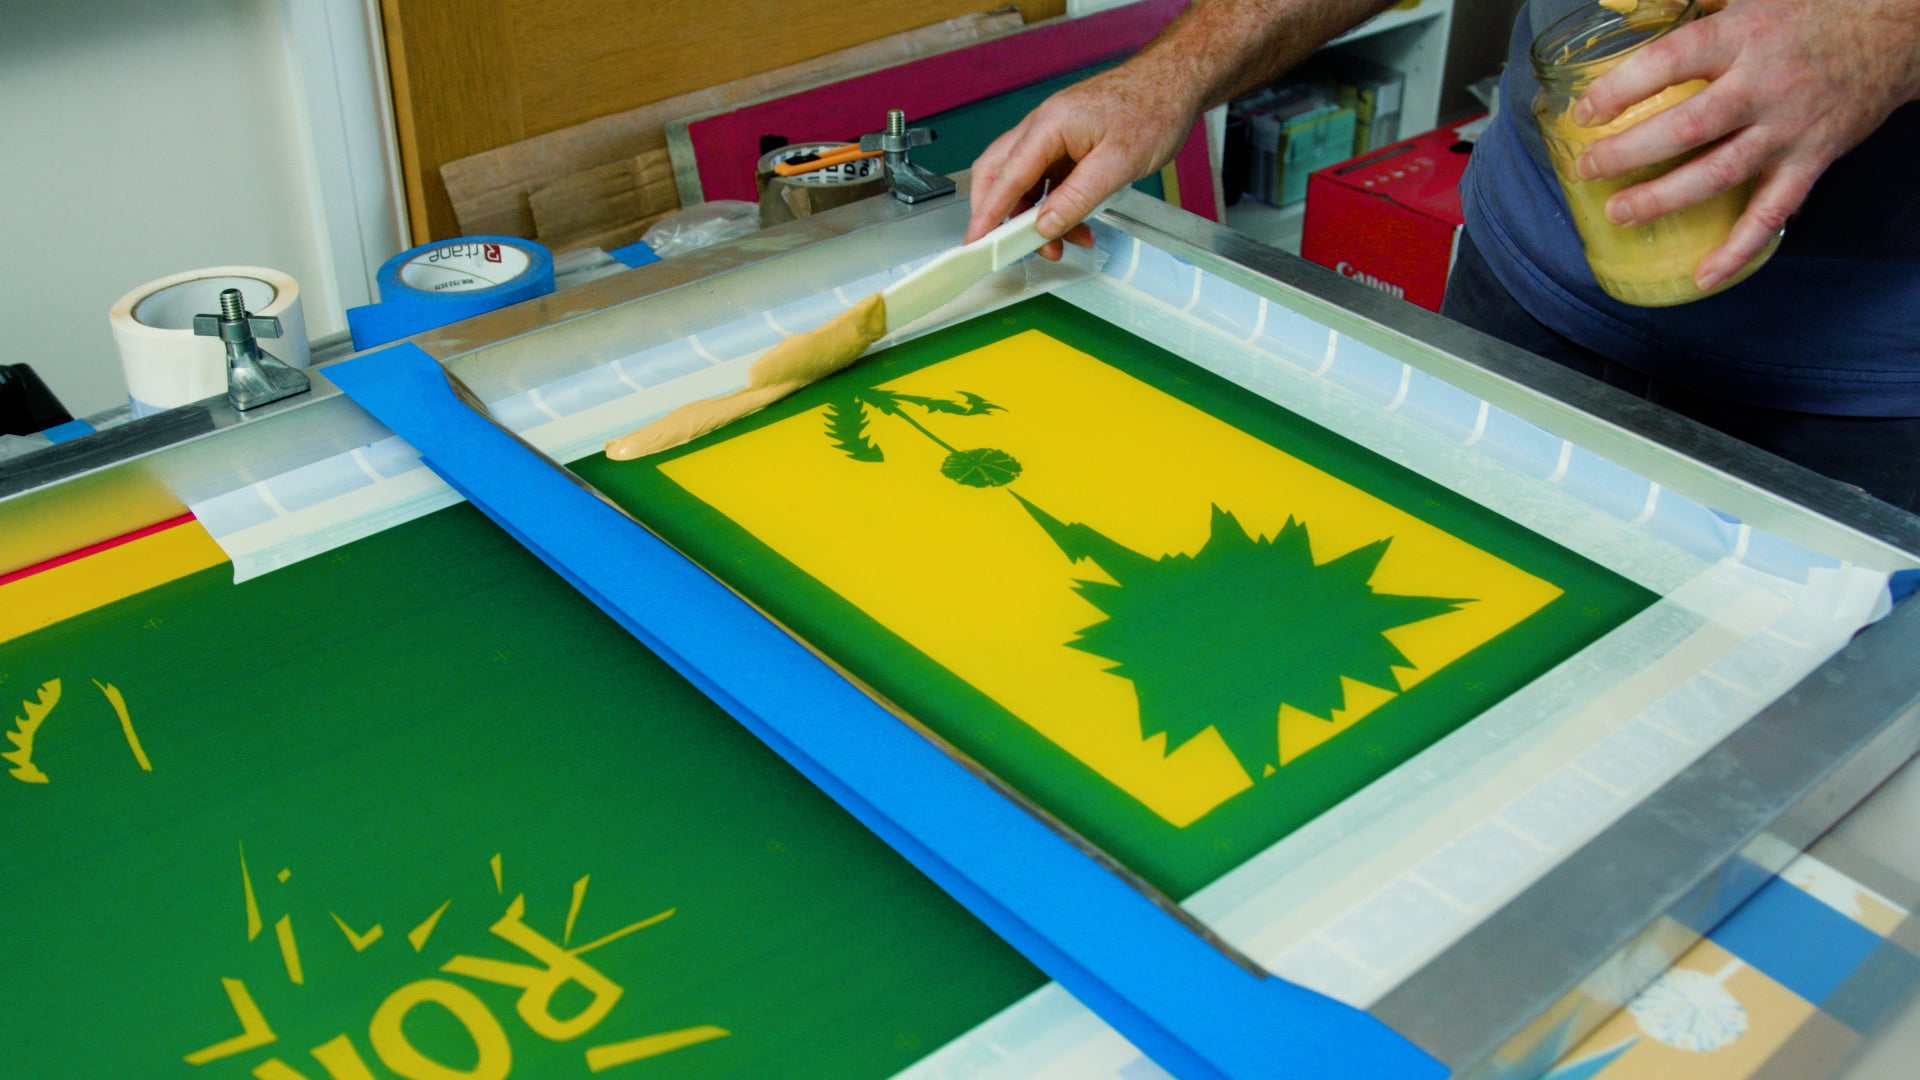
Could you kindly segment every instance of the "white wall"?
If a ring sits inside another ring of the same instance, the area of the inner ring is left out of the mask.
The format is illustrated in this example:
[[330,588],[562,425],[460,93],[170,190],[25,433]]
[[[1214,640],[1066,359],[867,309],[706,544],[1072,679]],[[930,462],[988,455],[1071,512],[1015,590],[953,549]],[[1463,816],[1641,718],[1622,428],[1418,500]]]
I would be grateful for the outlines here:
[[[342,278],[349,303],[366,302],[361,252],[343,251],[338,274],[320,162],[337,171],[338,155],[314,146],[314,128],[340,125],[339,102],[326,100],[317,126],[307,100],[315,72],[303,80],[297,66],[303,55],[332,56],[327,42],[291,39],[288,28],[344,11],[364,20],[363,0],[149,0],[0,0],[0,363],[30,363],[75,416],[97,413],[126,401],[106,315],[114,300],[142,283],[183,270],[226,264],[264,265],[285,271],[300,283],[309,335],[317,339],[345,330]],[[397,238],[365,256],[377,261],[398,248]],[[393,207],[372,206],[365,212],[393,217]],[[353,116],[351,126],[365,135],[366,117]],[[376,53],[370,39],[354,47]]]

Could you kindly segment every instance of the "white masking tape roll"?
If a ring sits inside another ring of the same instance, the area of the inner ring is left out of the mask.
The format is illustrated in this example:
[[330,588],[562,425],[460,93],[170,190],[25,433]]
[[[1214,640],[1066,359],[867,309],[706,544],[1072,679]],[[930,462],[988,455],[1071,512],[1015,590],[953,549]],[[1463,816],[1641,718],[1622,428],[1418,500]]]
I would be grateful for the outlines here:
[[310,365],[310,352],[298,283],[290,276],[273,268],[228,266],[182,272],[141,285],[120,298],[109,311],[110,329],[119,352],[133,415],[137,417],[227,393],[225,349],[217,338],[196,336],[193,331],[194,315],[219,313],[219,294],[230,287],[240,289],[249,314],[277,317],[281,326],[281,337],[259,340],[262,349],[290,365],[303,368]]

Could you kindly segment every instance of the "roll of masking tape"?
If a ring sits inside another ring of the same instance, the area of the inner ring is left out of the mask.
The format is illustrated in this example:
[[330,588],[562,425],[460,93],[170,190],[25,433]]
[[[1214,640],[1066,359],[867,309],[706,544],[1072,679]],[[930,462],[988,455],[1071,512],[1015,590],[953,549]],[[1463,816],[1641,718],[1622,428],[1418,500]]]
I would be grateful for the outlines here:
[[815,154],[845,145],[836,143],[798,143],[777,149],[762,156],[756,167],[756,179],[759,190],[761,223],[764,227],[795,220],[887,191],[883,158],[877,157],[860,159],[790,176],[781,176],[774,171],[774,164],[805,154]]
[[109,310],[110,329],[119,353],[133,416],[137,417],[227,393],[225,349],[217,338],[196,336],[193,331],[194,316],[220,312],[219,295],[228,288],[239,288],[248,312],[280,319],[281,337],[262,340],[262,348],[292,366],[307,367],[311,360],[298,283],[290,275],[267,267],[225,266],[184,272],[143,284],[120,298]]
[[367,349],[553,292],[556,286],[552,254],[535,242],[514,237],[476,236],[429,243],[404,251],[383,263],[376,276],[380,301],[346,311],[354,349]]

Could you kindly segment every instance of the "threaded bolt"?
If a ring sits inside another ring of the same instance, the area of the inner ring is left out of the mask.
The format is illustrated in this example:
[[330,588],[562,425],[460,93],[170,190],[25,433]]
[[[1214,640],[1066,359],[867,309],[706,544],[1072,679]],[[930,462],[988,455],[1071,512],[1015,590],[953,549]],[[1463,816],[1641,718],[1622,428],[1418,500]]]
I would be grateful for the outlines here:
[[890,136],[902,136],[906,134],[906,122],[904,111],[899,109],[890,109],[887,114],[886,134]]
[[221,317],[226,320],[240,320],[245,319],[247,314],[244,306],[242,292],[235,288],[229,288],[222,291],[219,297]]

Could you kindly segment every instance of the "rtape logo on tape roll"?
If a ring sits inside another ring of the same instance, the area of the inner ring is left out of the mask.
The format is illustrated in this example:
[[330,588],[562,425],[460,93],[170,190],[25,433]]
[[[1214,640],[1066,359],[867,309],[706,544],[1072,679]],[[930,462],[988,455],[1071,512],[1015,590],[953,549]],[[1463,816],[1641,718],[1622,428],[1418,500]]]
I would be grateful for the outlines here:
[[552,257],[540,244],[517,238],[481,236],[431,243],[402,252],[381,265],[376,277],[381,302],[350,309],[346,313],[355,350],[363,350],[554,292],[555,276]]
[[523,249],[496,242],[453,242],[407,261],[400,270],[400,280],[414,288],[432,292],[467,291],[505,284],[526,271],[533,259]]

